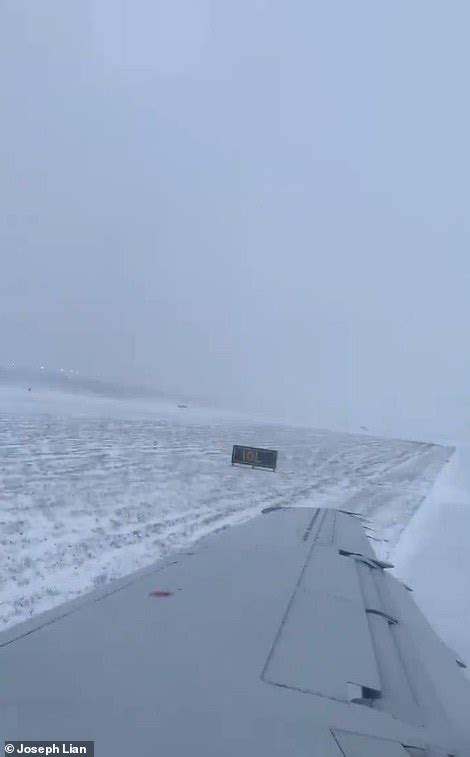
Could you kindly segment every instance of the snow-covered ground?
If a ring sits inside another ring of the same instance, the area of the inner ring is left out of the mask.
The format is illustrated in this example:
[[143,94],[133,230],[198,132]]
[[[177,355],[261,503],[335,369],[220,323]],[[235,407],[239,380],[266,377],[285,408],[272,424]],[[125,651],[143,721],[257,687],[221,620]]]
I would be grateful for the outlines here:
[[[208,532],[248,519],[268,505],[334,506],[361,512],[370,518],[378,554],[388,556],[452,452],[444,446],[257,423],[236,415],[230,416],[202,409],[178,409],[175,404],[98,398],[0,387],[0,627],[5,628],[151,562],[173,550],[186,547]],[[279,467],[275,473],[230,466],[230,455],[233,442],[279,449]]]

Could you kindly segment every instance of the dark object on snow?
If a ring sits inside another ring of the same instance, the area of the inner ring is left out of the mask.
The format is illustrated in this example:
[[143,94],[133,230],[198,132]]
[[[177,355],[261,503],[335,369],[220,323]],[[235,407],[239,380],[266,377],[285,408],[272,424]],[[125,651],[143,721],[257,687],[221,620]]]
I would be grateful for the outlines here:
[[267,468],[275,471],[277,463],[277,451],[273,450],[233,445],[231,465],[238,464],[248,465],[252,467]]
[[28,387],[28,391],[31,392],[31,387]]
[[178,408],[187,408],[188,406],[188,405],[181,403],[179,405],[178,403]]

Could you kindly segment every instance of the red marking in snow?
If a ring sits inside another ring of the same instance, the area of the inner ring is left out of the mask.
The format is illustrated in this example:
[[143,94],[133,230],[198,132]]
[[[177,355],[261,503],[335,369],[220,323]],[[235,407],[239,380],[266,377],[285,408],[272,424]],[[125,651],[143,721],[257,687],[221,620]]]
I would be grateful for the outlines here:
[[156,590],[152,592],[150,592],[149,596],[156,597],[167,597],[172,595],[172,592],[171,592],[164,590]]

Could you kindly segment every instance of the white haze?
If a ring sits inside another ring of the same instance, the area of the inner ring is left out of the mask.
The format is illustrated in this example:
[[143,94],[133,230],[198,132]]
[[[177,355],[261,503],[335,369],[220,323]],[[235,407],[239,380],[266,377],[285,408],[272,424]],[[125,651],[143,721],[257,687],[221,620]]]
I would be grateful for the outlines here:
[[262,411],[279,420],[342,428],[363,424],[388,433],[457,438],[470,423],[469,333],[469,109],[467,96],[469,4],[463,1],[329,2],[262,0],[104,0],[1,0],[0,5],[0,210],[0,363],[75,367],[88,376],[100,375],[209,398],[234,409]]

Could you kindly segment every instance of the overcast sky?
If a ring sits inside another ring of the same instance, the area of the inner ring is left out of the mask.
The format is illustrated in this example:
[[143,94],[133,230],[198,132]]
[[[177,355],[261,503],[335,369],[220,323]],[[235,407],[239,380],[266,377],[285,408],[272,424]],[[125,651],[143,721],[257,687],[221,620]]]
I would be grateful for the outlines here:
[[331,426],[362,423],[399,432],[400,426],[446,432],[450,419],[470,427],[470,296],[469,135],[470,5],[467,0],[396,0],[392,2],[333,0],[99,0],[0,0],[0,363],[46,364],[213,398],[229,406],[259,408],[280,419]]

